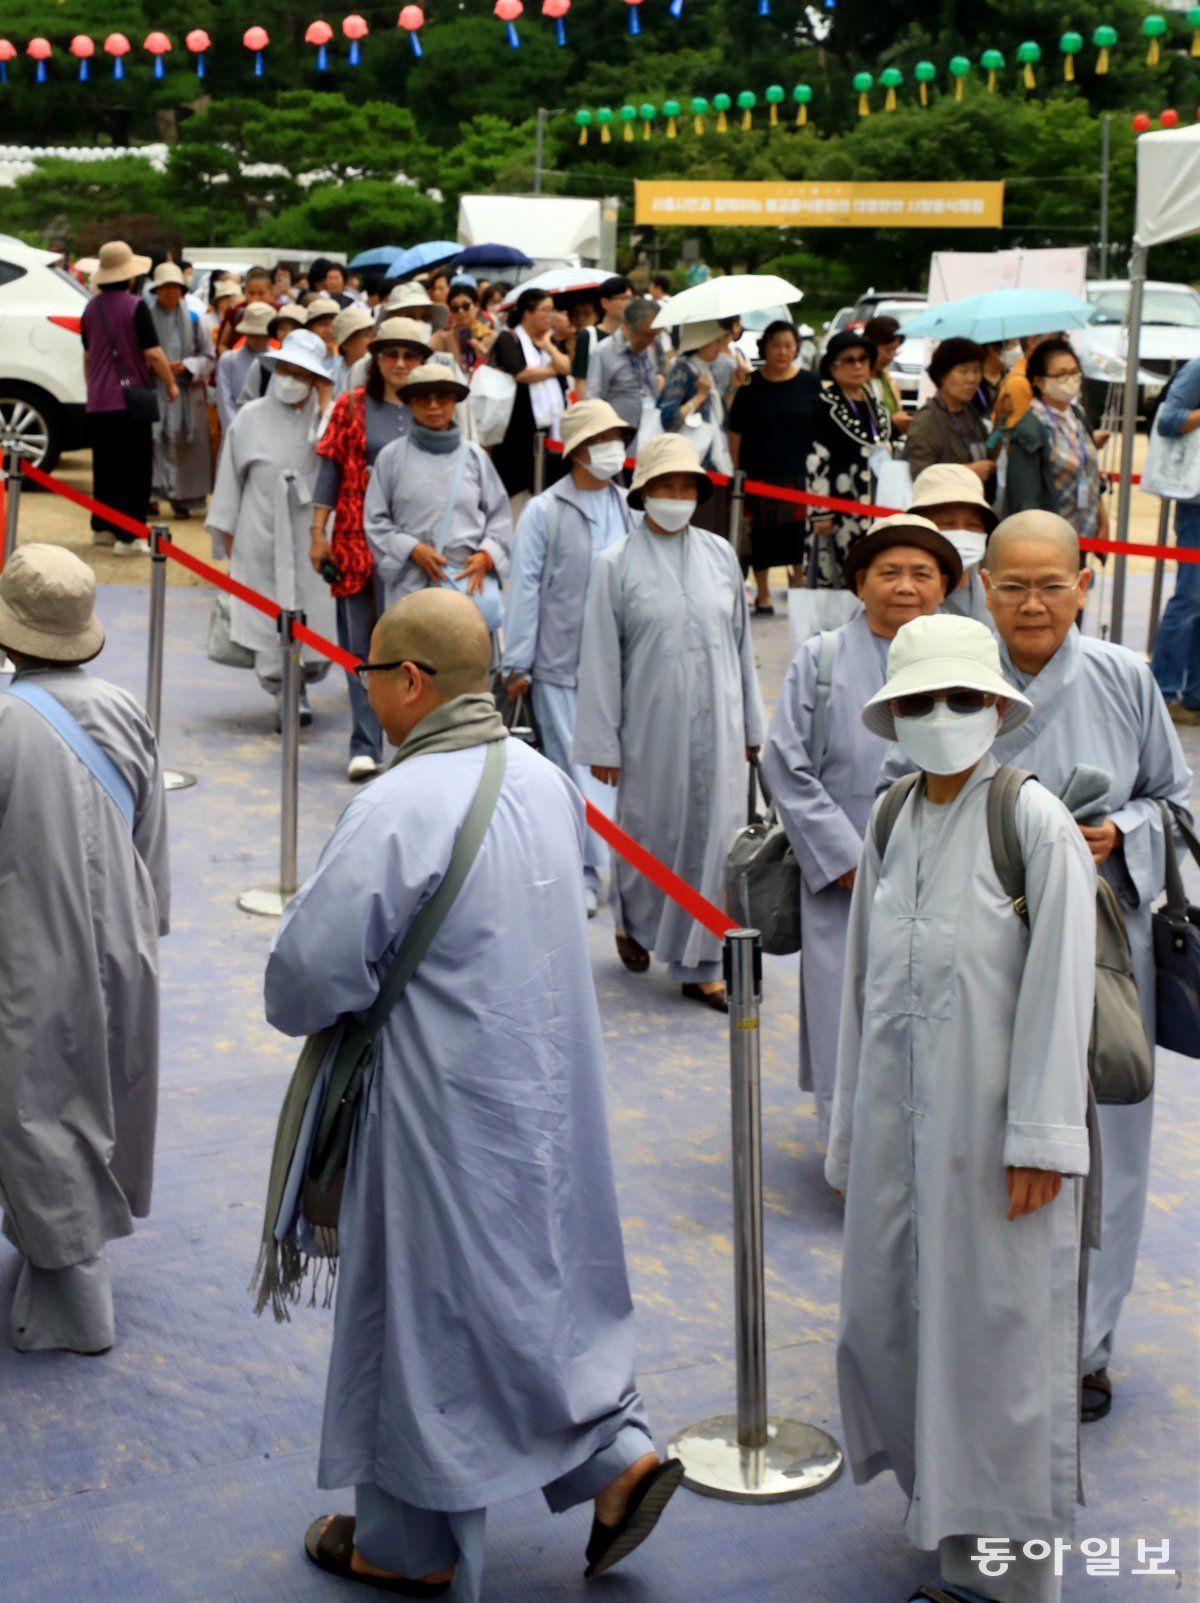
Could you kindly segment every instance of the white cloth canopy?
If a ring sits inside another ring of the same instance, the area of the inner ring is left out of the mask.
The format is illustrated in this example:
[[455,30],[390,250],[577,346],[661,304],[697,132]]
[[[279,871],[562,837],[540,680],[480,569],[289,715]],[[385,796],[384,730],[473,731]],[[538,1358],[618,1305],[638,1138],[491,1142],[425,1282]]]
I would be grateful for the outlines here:
[[1135,245],[1146,248],[1200,232],[1200,125],[1141,135],[1137,142],[1137,185]]

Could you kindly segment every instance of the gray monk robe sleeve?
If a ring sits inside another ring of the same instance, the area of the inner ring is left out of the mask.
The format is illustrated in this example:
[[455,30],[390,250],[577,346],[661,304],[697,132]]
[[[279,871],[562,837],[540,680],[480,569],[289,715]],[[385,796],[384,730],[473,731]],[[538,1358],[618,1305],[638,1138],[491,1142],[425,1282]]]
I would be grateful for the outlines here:
[[624,683],[621,606],[622,561],[628,545],[628,536],[603,552],[593,568],[585,608],[579,671],[579,683],[572,760],[586,766],[620,768],[622,764],[621,741]]

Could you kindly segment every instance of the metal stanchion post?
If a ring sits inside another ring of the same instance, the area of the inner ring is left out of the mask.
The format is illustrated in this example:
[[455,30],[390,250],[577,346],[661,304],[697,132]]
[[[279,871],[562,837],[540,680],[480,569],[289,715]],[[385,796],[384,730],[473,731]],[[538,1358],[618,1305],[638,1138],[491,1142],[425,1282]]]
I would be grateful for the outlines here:
[[238,906],[244,911],[257,915],[278,917],[297,889],[297,855],[300,695],[302,681],[301,646],[293,631],[297,624],[303,625],[306,620],[304,612],[284,610],[279,614],[278,627],[283,645],[283,663],[281,697],[282,775],[280,827],[280,874],[278,886],[254,888],[238,898]]
[[[1152,588],[1147,646],[1147,654],[1153,653],[1161,616],[1163,581],[1163,560],[1155,560]],[[1168,543],[1171,508],[1173,504],[1169,499],[1164,498],[1160,504],[1157,544],[1164,548]]]
[[[148,668],[147,674],[146,711],[157,741],[161,739],[162,674],[165,633],[166,573],[167,556],[164,547],[171,543],[171,535],[166,525],[156,524],[151,529],[149,541],[152,561],[149,610]],[[171,791],[188,788],[196,784],[195,776],[185,771],[163,768],[164,790]]]
[[743,524],[745,495],[744,491],[745,475],[740,468],[735,470],[731,480],[730,497],[729,531],[728,537],[735,554],[739,552],[741,543]]
[[546,454],[545,441],[546,437],[544,430],[538,429],[534,434],[533,487],[533,495],[539,495],[545,490],[545,458]]
[[778,1502],[810,1495],[832,1483],[842,1471],[843,1455],[834,1438],[816,1426],[768,1414],[767,1394],[762,1182],[759,1006],[761,986],[761,943],[757,930],[734,930],[725,937],[725,970],[730,1009],[731,1106],[732,1117],[737,1414],[716,1416],[684,1429],[671,1444],[669,1452],[684,1461],[686,1486],[703,1495],[739,1502]]
[[23,476],[21,469],[22,454],[14,445],[6,454],[5,466],[6,488],[6,512],[4,533],[3,556],[5,563],[16,548],[17,541],[19,510]]

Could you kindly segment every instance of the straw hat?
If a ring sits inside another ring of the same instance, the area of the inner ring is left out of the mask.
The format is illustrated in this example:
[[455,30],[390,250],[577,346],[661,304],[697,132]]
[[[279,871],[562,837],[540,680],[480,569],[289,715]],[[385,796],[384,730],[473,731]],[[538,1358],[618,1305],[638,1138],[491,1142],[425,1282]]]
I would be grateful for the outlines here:
[[913,486],[913,498],[909,511],[925,512],[934,507],[961,504],[969,505],[978,510],[983,518],[986,532],[990,534],[999,522],[998,516],[987,500],[981,479],[969,468],[960,464],[940,463],[924,469],[918,476]]
[[272,338],[277,337],[280,323],[290,321],[296,324],[299,328],[303,328],[307,320],[307,313],[302,306],[294,302],[288,302],[276,310],[269,323],[268,332]]
[[978,690],[1009,700],[997,733],[1004,735],[1023,724],[1032,711],[1032,703],[1002,677],[997,639],[988,628],[976,620],[943,614],[915,618],[899,629],[888,651],[888,681],[865,706],[862,716],[866,728],[888,740],[896,739],[891,702],[901,696],[960,688]]
[[[411,316],[419,312],[431,313],[431,325],[435,332],[445,327],[449,317],[448,306],[432,302],[425,287],[415,281],[396,286],[389,294],[382,309],[385,316],[390,316],[394,313]],[[421,320],[429,322],[428,318]]]
[[627,445],[636,437],[637,429],[625,423],[608,402],[598,399],[587,399],[569,407],[559,416],[564,457],[570,457],[573,451],[599,435],[614,429],[621,429]]
[[720,321],[710,320],[683,325],[679,332],[678,349],[681,355],[691,353],[730,332]]
[[468,385],[455,379],[452,371],[446,364],[430,361],[412,370],[399,393],[403,401],[410,402],[415,395],[438,391],[452,394],[457,402],[466,399],[470,392]]
[[387,318],[379,324],[375,335],[368,347],[369,352],[374,352],[384,345],[393,344],[402,344],[421,351],[426,358],[432,355],[432,349],[428,342],[431,330],[428,324],[412,318],[395,316]]
[[238,334],[264,337],[270,335],[275,319],[275,314],[271,306],[264,303],[249,303],[243,310],[235,330]]
[[86,662],[97,655],[105,643],[105,632],[94,614],[95,578],[90,568],[64,546],[34,543],[19,546],[7,561],[0,577],[0,643],[9,650],[56,662]]
[[948,579],[948,591],[954,590],[962,578],[963,566],[961,558],[952,541],[929,520],[910,513],[902,513],[874,521],[866,535],[852,544],[841,564],[845,586],[853,594],[856,590],[856,576],[867,568],[877,555],[891,548],[902,546],[921,549],[932,555]]
[[698,505],[711,499],[713,491],[712,483],[703,469],[694,446],[678,434],[665,433],[654,438],[643,445],[639,453],[632,485],[627,499],[629,506],[636,510],[643,510],[642,490],[653,479],[669,473],[690,473],[697,479]]
[[375,327],[374,315],[363,306],[354,305],[343,309],[335,316],[332,331],[335,345],[340,349],[343,344],[355,334]]
[[325,342],[318,335],[302,329],[293,332],[286,337],[277,351],[268,351],[261,354],[259,360],[262,365],[273,371],[280,362],[301,368],[322,379],[332,379]]
[[99,287],[109,283],[122,283],[149,273],[152,264],[150,257],[136,256],[125,241],[112,241],[101,245],[96,269],[91,273],[90,282],[93,287]]
[[307,313],[306,326],[310,326],[315,320],[326,317],[336,318],[342,309],[338,301],[327,295],[319,294],[313,296],[307,301],[305,309]]
[[151,287],[155,293],[162,288],[173,285],[186,289],[186,282],[180,269],[176,264],[169,262],[164,262],[154,270]]

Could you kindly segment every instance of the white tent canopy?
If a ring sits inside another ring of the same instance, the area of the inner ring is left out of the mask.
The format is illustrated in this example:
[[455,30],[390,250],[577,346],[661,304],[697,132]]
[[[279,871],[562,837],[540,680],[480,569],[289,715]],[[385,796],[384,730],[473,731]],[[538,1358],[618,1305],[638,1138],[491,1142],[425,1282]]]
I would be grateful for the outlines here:
[[517,247],[539,263],[596,263],[602,258],[601,207],[597,201],[571,198],[500,195],[465,195],[460,198],[457,235],[464,246],[494,241]]
[[1141,135],[1137,142],[1137,187],[1135,245],[1146,248],[1200,232],[1200,125]]

